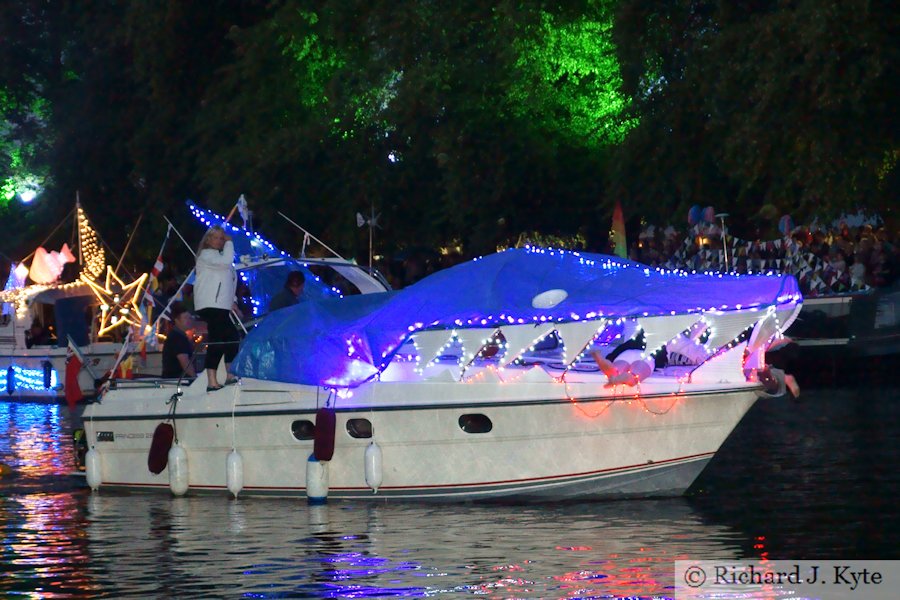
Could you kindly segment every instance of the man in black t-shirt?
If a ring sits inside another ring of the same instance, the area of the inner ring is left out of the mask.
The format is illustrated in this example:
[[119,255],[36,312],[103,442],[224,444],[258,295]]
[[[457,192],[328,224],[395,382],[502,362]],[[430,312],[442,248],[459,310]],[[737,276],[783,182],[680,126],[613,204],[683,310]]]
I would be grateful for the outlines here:
[[162,378],[179,378],[183,375],[190,377],[197,377],[192,362],[194,346],[186,333],[192,323],[192,315],[181,302],[174,302],[170,308],[170,315],[172,322],[172,327],[163,347],[162,360]]

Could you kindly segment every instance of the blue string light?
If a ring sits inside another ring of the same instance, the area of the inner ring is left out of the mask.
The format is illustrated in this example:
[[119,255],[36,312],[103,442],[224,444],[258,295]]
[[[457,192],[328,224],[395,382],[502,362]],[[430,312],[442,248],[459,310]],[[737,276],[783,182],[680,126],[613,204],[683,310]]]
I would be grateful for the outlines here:
[[[55,369],[50,368],[50,384],[49,388],[44,386],[44,369],[33,369],[21,367],[13,365],[14,383],[15,391],[21,390],[30,391],[45,391],[55,389],[59,383],[57,374]],[[7,379],[6,370],[0,378],[0,393],[7,393]]]

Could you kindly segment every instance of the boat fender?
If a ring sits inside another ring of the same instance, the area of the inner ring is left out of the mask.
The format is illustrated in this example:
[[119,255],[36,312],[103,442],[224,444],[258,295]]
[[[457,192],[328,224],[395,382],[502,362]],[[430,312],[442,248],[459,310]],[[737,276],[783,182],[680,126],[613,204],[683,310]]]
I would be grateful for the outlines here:
[[13,394],[15,390],[15,373],[14,368],[12,365],[8,367],[6,375],[7,391],[9,395]]
[[0,477],[5,477],[13,474],[13,469],[9,465],[4,463],[0,463]]
[[155,474],[159,474],[166,468],[174,437],[174,427],[169,423],[161,423],[156,428],[154,432],[148,457],[148,467],[151,473]]
[[311,454],[307,460],[306,473],[306,487],[308,503],[312,505],[322,504],[326,503],[329,489],[328,463],[317,460],[315,454]]
[[169,486],[172,493],[176,496],[182,496],[188,491],[188,458],[187,453],[183,446],[176,442],[171,448],[168,453]]
[[102,480],[102,460],[99,451],[92,447],[87,452],[85,456],[85,464],[86,480],[90,489],[97,490],[101,486]]
[[316,415],[314,439],[314,455],[317,460],[322,461],[328,461],[332,459],[334,453],[336,424],[336,413],[333,408],[323,407],[317,410]]
[[226,462],[226,475],[227,487],[236,499],[243,486],[243,463],[241,454],[236,449],[232,449],[232,451],[228,454]]
[[372,441],[366,449],[364,457],[365,467],[365,479],[368,486],[376,493],[383,480],[383,454],[381,448],[376,442]]
[[42,361],[43,375],[43,385],[45,389],[51,389],[52,373],[52,365],[50,361],[46,360]]

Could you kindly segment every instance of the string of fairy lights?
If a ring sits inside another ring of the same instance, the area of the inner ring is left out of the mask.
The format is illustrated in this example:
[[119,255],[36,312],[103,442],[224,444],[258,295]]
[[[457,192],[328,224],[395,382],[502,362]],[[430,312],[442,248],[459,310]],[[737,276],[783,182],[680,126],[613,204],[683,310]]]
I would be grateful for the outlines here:
[[90,223],[80,203],[77,206],[77,223],[79,235],[79,250],[83,268],[83,275],[87,274],[90,278],[95,279],[102,275],[106,267],[106,257],[103,249],[99,242],[99,238],[96,232]]
[[[79,257],[83,268],[75,282],[24,285],[29,269],[21,262],[14,270],[15,282],[11,276],[6,287],[0,294],[0,302],[14,305],[17,318],[25,318],[28,314],[30,300],[48,289],[68,290],[87,285],[97,298],[100,309],[100,321],[98,335],[105,335],[121,325],[140,325],[140,311],[138,293],[148,274],[143,274],[131,283],[127,284],[113,272],[111,267],[106,263],[106,254],[100,242],[99,236],[91,224],[83,208],[77,202],[76,209],[76,223],[79,239]],[[105,273],[105,283],[102,285],[96,281]]]

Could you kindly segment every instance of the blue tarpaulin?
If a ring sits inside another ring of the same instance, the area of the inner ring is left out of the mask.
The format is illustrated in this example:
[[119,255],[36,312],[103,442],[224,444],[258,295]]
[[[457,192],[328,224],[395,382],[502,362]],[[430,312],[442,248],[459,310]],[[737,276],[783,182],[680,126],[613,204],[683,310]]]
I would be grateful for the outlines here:
[[[631,261],[603,255],[526,248],[504,251],[443,270],[397,292],[304,302],[268,316],[247,336],[234,363],[235,372],[242,377],[315,385],[356,386],[373,376],[385,366],[401,343],[415,330],[463,327],[485,327],[546,321],[565,322],[604,317],[638,317],[785,305],[801,299],[796,280],[791,276],[770,276],[699,274],[659,271]],[[565,298],[550,308],[535,308],[535,296],[553,290],[552,296]]]

